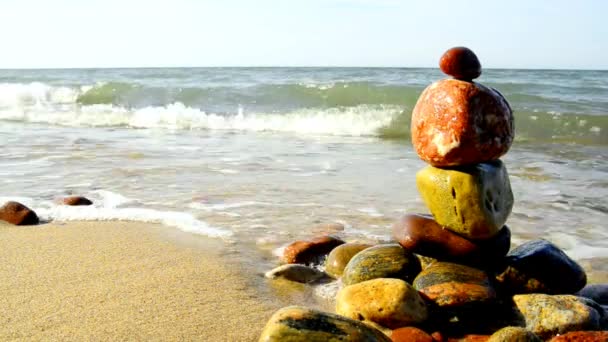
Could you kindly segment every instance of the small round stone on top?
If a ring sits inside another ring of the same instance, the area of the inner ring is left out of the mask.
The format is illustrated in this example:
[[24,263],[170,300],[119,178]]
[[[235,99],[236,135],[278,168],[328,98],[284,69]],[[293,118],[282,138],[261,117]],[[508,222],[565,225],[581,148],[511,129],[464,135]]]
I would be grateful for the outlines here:
[[477,57],[473,51],[465,47],[455,47],[446,51],[442,56],[439,63],[440,68],[444,73],[453,77],[456,79],[466,81],[471,81],[481,75],[481,65]]

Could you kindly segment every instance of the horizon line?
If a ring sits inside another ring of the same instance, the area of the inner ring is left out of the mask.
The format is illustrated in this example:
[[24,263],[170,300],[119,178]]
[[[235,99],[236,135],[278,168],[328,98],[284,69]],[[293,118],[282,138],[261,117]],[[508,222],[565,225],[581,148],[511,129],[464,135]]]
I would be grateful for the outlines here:
[[[266,68],[270,69],[291,68],[309,69],[316,68],[369,69],[439,69],[439,67],[419,66],[360,66],[310,65],[285,66],[275,65],[249,65],[251,66],[241,65],[224,66],[218,65],[212,65],[210,66],[112,66],[90,67],[4,67],[0,67],[1,71],[12,70],[88,70],[97,69],[101,70],[108,69],[180,69],[231,68]],[[608,68],[575,68],[531,67],[482,67],[482,70],[526,70],[549,71],[608,71]]]

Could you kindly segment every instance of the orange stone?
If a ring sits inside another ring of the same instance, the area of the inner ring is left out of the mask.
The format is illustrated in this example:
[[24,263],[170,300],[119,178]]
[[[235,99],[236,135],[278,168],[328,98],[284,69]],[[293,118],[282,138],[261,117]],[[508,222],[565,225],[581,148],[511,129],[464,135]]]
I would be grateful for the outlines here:
[[428,334],[424,331],[418,328],[414,327],[402,327],[404,328],[399,328],[392,331],[391,338],[392,342],[434,342],[434,339]]
[[427,87],[420,96],[413,110],[411,124],[411,133],[412,143],[419,157],[426,162],[437,167],[444,167],[478,163],[495,160],[506,153],[509,149],[514,138],[514,123],[512,111],[508,103],[498,91],[480,84],[452,79],[446,79],[434,83]]
[[3,205],[0,209],[0,220],[2,220],[15,225],[34,225],[39,223],[39,219],[35,212],[26,206],[20,203],[12,201],[9,201]]
[[322,257],[328,254],[337,246],[345,243],[344,241],[331,236],[322,236],[307,240],[295,241],[284,249],[283,254],[283,262],[288,263],[308,264],[311,263],[320,262]]
[[73,206],[86,206],[94,204],[88,199],[84,197],[80,196],[70,196],[62,199],[61,201],[64,205]]
[[439,63],[441,70],[445,73],[457,79],[468,81],[475,79],[481,75],[481,65],[477,57],[473,51],[465,47],[455,47],[446,51],[442,56]]
[[608,342],[608,331],[578,331],[576,332],[571,332],[552,338],[550,342]]

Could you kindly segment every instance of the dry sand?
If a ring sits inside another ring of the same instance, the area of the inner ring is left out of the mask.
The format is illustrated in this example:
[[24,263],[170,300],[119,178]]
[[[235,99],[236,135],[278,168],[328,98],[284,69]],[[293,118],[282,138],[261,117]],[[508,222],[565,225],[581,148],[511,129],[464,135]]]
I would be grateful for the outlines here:
[[179,233],[167,233],[167,228],[148,224],[117,222],[77,222],[65,224],[56,223],[30,227],[16,227],[0,225],[0,340],[147,340],[256,341],[266,321],[277,307],[264,302],[247,284],[241,270],[226,263],[212,247],[180,241]]

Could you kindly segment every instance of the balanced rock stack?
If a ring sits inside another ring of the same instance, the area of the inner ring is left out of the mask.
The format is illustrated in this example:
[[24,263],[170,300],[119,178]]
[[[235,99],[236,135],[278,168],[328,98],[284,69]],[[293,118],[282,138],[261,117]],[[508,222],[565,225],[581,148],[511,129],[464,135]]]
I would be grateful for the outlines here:
[[[328,236],[293,243],[285,249],[283,260],[287,264],[267,273],[268,278],[279,277],[306,283],[329,277],[340,279],[341,287],[336,296],[335,314],[301,307],[284,308],[271,317],[260,337],[260,341],[452,341],[542,341],[569,335],[588,341],[608,341],[608,332],[592,332],[608,328],[608,316],[604,307],[608,302],[608,284],[582,289],[586,284],[586,275],[583,269],[556,246],[545,240],[529,241],[510,251],[511,231],[505,224],[511,212],[514,200],[506,167],[499,158],[508,152],[514,137],[513,113],[500,92],[472,81],[481,74],[480,62],[471,50],[461,47],[448,50],[440,60],[441,70],[454,78],[434,82],[423,91],[412,113],[412,143],[420,158],[430,164],[415,175],[418,189],[431,214],[407,214],[392,226],[394,242],[372,245],[350,242]],[[325,258],[325,276],[317,268]]]

